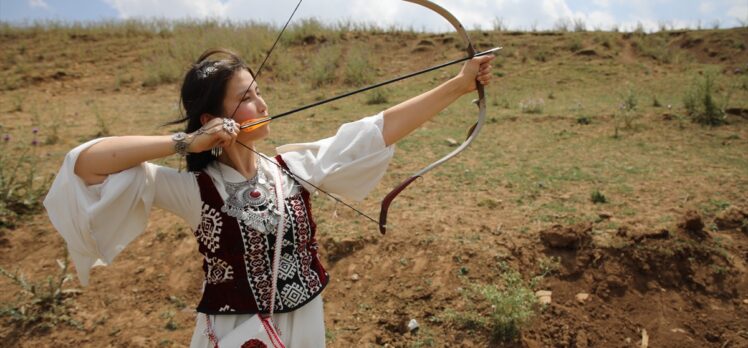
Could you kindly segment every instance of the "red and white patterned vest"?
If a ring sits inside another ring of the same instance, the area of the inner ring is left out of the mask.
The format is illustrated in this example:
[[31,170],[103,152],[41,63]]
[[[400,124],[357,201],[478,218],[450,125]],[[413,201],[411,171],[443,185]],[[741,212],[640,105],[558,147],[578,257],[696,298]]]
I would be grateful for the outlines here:
[[[204,257],[205,287],[197,311],[208,314],[244,314],[269,313],[272,278],[272,264],[276,234],[259,232],[220,210],[224,203],[210,176],[203,172],[197,172],[197,179],[203,204],[201,222],[194,232],[198,242],[200,252]],[[285,198],[285,206],[287,221],[279,267],[274,313],[289,312],[298,309],[319,295],[328,282],[329,276],[320,263],[317,252],[318,247],[315,237],[316,226],[312,218],[308,191],[300,186],[300,192]],[[278,155],[277,160],[286,169],[285,164]],[[290,176],[284,175],[284,180],[293,180]]]

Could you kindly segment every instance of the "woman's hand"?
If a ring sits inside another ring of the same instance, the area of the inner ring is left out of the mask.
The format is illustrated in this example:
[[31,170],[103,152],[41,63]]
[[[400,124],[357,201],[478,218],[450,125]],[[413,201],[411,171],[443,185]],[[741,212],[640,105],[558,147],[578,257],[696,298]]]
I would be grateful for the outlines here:
[[206,123],[198,130],[188,135],[189,139],[186,141],[190,144],[187,149],[189,153],[197,153],[209,150],[215,147],[220,147],[225,148],[234,144],[237,138],[239,131],[238,124],[231,119],[216,117]]
[[491,70],[491,61],[496,57],[493,55],[488,55],[484,56],[476,57],[465,63],[457,77],[464,85],[464,93],[468,93],[476,90],[476,81],[482,85],[488,85],[492,79]]

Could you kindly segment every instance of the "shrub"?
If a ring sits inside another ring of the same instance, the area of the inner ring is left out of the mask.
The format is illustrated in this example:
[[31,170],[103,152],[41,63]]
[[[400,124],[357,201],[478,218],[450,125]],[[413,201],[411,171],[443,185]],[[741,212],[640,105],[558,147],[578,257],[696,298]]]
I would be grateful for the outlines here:
[[376,88],[370,93],[368,95],[366,102],[367,105],[375,105],[384,104],[388,102],[388,93],[387,91],[382,89],[383,88]]
[[606,196],[601,192],[598,190],[594,190],[596,191],[593,191],[590,197],[591,201],[595,204],[603,204],[608,202],[608,200]]
[[691,87],[684,96],[683,101],[687,114],[694,122],[705,125],[716,126],[725,123],[725,113],[722,108],[718,106],[713,95],[714,91],[714,77],[713,73],[705,73],[703,79],[696,79]]
[[632,87],[630,88],[621,97],[621,102],[618,108],[618,112],[614,113],[615,120],[614,125],[615,129],[614,138],[618,137],[619,128],[621,128],[621,120],[623,123],[623,128],[629,129],[633,128],[634,121],[639,117],[639,115],[636,109],[638,104],[637,97]]
[[518,272],[504,265],[501,277],[502,282],[501,286],[491,284],[483,285],[473,284],[465,293],[470,303],[482,302],[490,306],[490,312],[487,316],[479,314],[474,308],[470,308],[466,311],[460,312],[449,310],[444,314],[446,319],[466,329],[489,329],[494,340],[501,341],[513,341],[520,335],[522,329],[527,325],[534,315],[537,302],[535,295],[530,285],[524,281]]
[[341,53],[340,47],[336,45],[327,45],[322,47],[316,55],[312,59],[308,71],[308,78],[314,88],[333,83],[335,80],[335,73],[337,68]]
[[351,86],[360,86],[371,82],[374,75],[372,66],[369,59],[371,53],[365,46],[357,45],[350,49],[347,56],[345,71],[345,83]]

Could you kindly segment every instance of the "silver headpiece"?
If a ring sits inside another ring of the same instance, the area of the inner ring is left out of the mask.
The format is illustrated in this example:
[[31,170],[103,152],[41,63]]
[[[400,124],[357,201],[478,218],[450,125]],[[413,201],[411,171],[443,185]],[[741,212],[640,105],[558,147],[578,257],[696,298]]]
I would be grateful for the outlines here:
[[214,65],[218,62],[208,62],[208,63],[204,65],[204,66],[197,69],[197,75],[199,79],[204,79],[206,78],[218,70],[216,66]]

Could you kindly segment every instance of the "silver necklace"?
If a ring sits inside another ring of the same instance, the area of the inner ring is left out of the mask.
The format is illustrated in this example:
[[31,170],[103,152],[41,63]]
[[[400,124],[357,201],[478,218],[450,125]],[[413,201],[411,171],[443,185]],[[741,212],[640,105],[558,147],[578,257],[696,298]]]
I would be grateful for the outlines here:
[[233,183],[226,181],[220,163],[219,166],[219,171],[226,191],[228,196],[223,205],[221,211],[239,220],[246,225],[262,233],[272,233],[279,222],[280,212],[278,212],[272,193],[270,194],[269,184],[264,174],[259,166],[259,162],[256,162],[257,173],[253,178],[239,183]]

